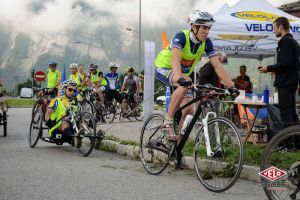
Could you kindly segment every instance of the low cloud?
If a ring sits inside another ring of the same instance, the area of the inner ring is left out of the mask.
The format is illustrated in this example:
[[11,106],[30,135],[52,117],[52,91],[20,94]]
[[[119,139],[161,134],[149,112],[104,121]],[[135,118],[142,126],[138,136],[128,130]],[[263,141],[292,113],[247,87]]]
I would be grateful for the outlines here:
[[[49,35],[64,32],[81,27],[87,32],[93,32],[94,29],[99,26],[104,28],[108,26],[117,28],[126,27],[138,28],[139,16],[139,0],[50,0],[0,0],[0,20],[4,23],[8,24],[15,29],[26,33],[37,32]],[[231,6],[238,2],[238,0],[229,0],[225,1],[219,0],[187,0],[183,1],[165,0],[152,0],[148,1],[142,0],[142,22],[143,27],[166,27],[170,24],[174,24],[185,25],[188,14],[193,9],[200,9],[205,7],[205,10],[214,13],[226,3]],[[273,5],[278,6],[295,0],[269,0]]]

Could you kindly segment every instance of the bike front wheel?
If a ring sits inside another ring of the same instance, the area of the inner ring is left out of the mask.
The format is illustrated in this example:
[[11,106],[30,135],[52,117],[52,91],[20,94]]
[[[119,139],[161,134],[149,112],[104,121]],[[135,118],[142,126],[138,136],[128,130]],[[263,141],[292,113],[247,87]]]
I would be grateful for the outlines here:
[[84,156],[88,156],[92,151],[94,149],[96,137],[96,123],[94,118],[93,115],[87,112],[83,112],[79,114],[78,119],[79,129],[79,133],[76,139],[80,140],[80,145],[77,146],[78,151]]
[[276,167],[276,174],[273,175],[282,174],[277,171],[278,169],[288,174],[286,175],[274,180],[270,180],[261,176],[261,184],[263,188],[268,199],[273,200],[294,199],[298,199],[300,195],[297,195],[297,189],[300,189],[300,150],[300,125],[292,126],[282,130],[274,136],[268,144],[263,154],[260,169],[261,172],[271,167]]
[[197,176],[202,185],[209,190],[213,192],[222,192],[227,190],[232,187],[240,175],[242,169],[243,163],[243,147],[241,139],[236,127],[232,122],[227,119],[223,117],[211,118],[213,119],[208,120],[207,125],[202,125],[200,130],[196,137],[194,147],[194,157],[195,163],[194,165]]
[[136,108],[135,109],[135,116],[136,120],[141,121],[142,121],[144,117],[143,104],[138,104]]
[[116,113],[116,110],[113,103],[107,103],[106,106],[106,110],[105,119],[108,123],[112,123],[114,121]]
[[140,139],[140,158],[143,165],[145,169],[148,173],[153,175],[157,175],[163,172],[167,166],[169,161],[169,154],[170,150],[174,144],[170,143],[166,140],[165,135],[161,130],[160,127],[164,120],[163,116],[159,114],[153,114],[147,119],[142,128]]

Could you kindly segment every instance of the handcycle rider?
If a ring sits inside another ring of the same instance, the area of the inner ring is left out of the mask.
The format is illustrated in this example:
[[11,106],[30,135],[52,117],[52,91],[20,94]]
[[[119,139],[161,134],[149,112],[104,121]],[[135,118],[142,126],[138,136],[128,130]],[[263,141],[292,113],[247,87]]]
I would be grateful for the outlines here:
[[[67,115],[67,107],[72,106],[75,112],[78,112],[78,103],[76,97],[75,99],[75,94],[77,90],[77,84],[72,80],[67,80],[63,82],[64,96],[57,98],[52,99],[49,104],[45,116],[46,124],[49,128],[49,132],[48,132],[50,137],[47,137],[46,140],[50,142],[54,142],[54,139],[61,139],[73,145],[75,142],[75,145],[78,149],[81,145],[81,137],[76,137],[74,142],[72,135],[74,135],[71,126],[70,128],[70,123],[69,119]],[[80,130],[78,134],[80,136]]]
[[[214,67],[217,74],[223,82],[224,82],[231,93],[235,93],[237,91],[234,87],[234,83],[230,80],[223,66],[219,61],[219,57],[213,47],[213,43],[208,37],[209,31],[215,21],[212,15],[206,12],[200,12],[198,9],[191,12],[188,18],[188,23],[190,26],[190,30],[183,30],[177,33],[168,47],[164,50],[160,51],[155,60],[156,72],[156,78],[166,85],[176,85],[177,87],[171,97],[170,107],[163,123],[161,126],[161,130],[166,133],[168,140],[175,141],[179,144],[183,136],[181,135],[176,135],[173,129],[173,120],[175,112],[181,104],[182,106],[192,100],[192,92],[188,89],[189,88],[181,85],[191,85],[192,83],[191,79],[189,76],[194,70],[198,62],[204,53],[205,52]],[[179,125],[179,131],[187,114],[193,114],[193,104],[182,110],[182,114]]]

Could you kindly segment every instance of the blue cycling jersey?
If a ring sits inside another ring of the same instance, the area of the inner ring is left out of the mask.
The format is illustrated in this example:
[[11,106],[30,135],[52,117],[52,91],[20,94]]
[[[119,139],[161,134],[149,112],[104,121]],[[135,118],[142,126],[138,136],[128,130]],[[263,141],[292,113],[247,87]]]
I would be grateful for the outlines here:
[[[183,49],[186,43],[186,41],[185,34],[181,31],[179,32],[178,32],[172,40],[171,43],[171,49],[174,48]],[[205,50],[206,55],[210,58],[216,55],[217,55],[215,50],[214,50],[212,41],[208,38],[207,38],[205,42],[206,43]],[[190,43],[191,51],[192,53],[196,53],[202,42],[195,43],[192,39],[190,39]]]
[[112,73],[110,72],[105,75],[105,79],[107,80],[107,86],[108,90],[115,90],[117,89],[118,79],[118,73]]

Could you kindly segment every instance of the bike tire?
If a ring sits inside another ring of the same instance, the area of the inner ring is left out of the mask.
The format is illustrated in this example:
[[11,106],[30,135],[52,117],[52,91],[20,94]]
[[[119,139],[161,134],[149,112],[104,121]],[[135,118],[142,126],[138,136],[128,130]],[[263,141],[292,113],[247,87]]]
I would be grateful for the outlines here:
[[[43,119],[43,114],[41,110],[39,109],[37,109],[34,113],[31,121],[30,126],[28,137],[29,146],[32,148],[34,148],[36,145],[40,137],[41,137],[43,128],[42,129]],[[35,135],[33,135],[33,131],[36,130]]]
[[[210,191],[218,193],[223,192],[227,190],[232,187],[239,177],[243,166],[243,146],[241,138],[237,128],[231,121],[226,118],[222,117],[212,118],[213,119],[208,120],[207,125],[208,134],[210,139],[210,144],[211,148],[214,152],[213,157],[212,155],[208,156],[207,154],[209,153],[206,147],[206,140],[204,136],[204,126],[202,126],[195,139],[194,152],[193,156],[195,161],[194,165],[197,176],[200,182],[204,187]],[[216,134],[211,134],[219,132],[220,144],[216,141],[218,141]],[[225,184],[220,182],[224,180]],[[219,151],[215,150],[219,148]],[[230,157],[232,159],[229,162]]]
[[105,118],[108,123],[112,123],[114,121],[116,113],[116,109],[113,104],[114,103],[107,103],[106,107],[107,111],[106,115],[105,113]]
[[[260,167],[260,171],[263,171],[267,169],[272,166],[280,169],[288,171],[288,170],[292,170],[292,166],[293,166],[295,162],[299,167],[300,164],[298,160],[299,160],[299,156],[296,157],[291,155],[294,153],[299,155],[299,149],[297,154],[297,151],[293,152],[289,152],[284,150],[281,151],[278,149],[280,145],[284,145],[284,141],[285,141],[290,138],[296,136],[300,136],[300,125],[295,125],[297,126],[292,126],[284,129],[282,130],[278,133],[271,139],[266,147],[262,157],[262,159]],[[292,191],[288,190],[286,190],[287,192],[275,190],[277,189],[272,190],[273,187],[269,187],[270,183],[275,184],[277,180],[271,181],[262,177],[261,178],[261,184],[268,199],[272,200],[287,199],[290,192]],[[289,162],[293,164],[286,163],[284,158],[286,154],[289,158]],[[280,154],[280,160],[276,159],[276,154]],[[286,167],[278,167],[282,164],[286,165]],[[288,175],[287,181],[291,181],[290,180],[290,175]],[[290,189],[293,187],[292,181],[290,184],[292,184],[289,188]],[[274,158],[271,158],[273,154]],[[287,183],[289,186],[289,182]],[[271,160],[274,159],[274,161]],[[278,191],[278,194],[276,193]]]
[[136,112],[135,119],[138,121],[142,121],[144,117],[143,106],[142,104],[138,104],[136,108],[135,109],[135,114]]
[[[146,120],[142,128],[140,138],[140,158],[143,165],[143,166],[148,173],[152,175],[159,175],[165,170],[169,163],[169,152],[164,153],[164,152],[158,150],[151,147],[150,142],[151,139],[154,139],[160,142],[162,142],[165,135],[157,135],[155,134],[159,132],[160,126],[164,120],[164,116],[163,116],[159,114],[153,114]],[[148,133],[148,129],[149,131],[150,129],[149,134]],[[172,147],[169,148],[172,149]]]
[[[79,114],[79,116],[78,121],[81,127],[79,128],[84,128],[85,130],[84,134],[81,140],[81,145],[77,150],[85,157],[89,155],[91,153],[95,146],[96,134],[96,124],[95,119],[91,113],[87,112],[83,112]],[[86,148],[84,148],[82,144],[86,144]]]

